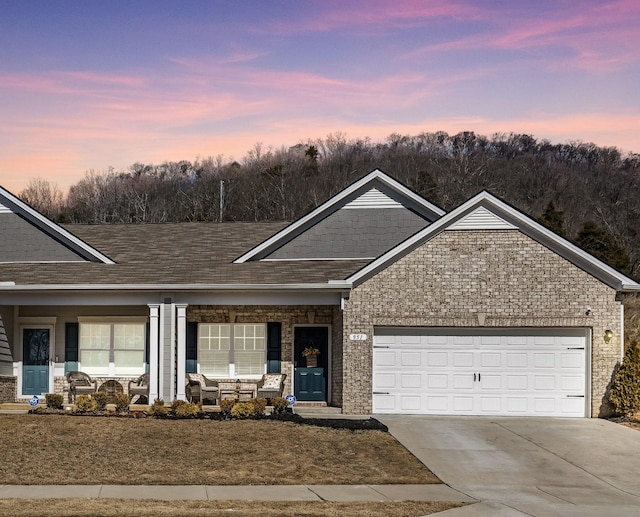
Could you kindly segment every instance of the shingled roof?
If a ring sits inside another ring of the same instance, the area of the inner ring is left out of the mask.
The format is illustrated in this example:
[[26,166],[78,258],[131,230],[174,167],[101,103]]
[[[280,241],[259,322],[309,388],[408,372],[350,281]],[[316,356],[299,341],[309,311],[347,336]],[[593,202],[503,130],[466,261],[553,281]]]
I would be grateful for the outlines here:
[[53,262],[11,263],[0,264],[0,282],[13,282],[17,285],[40,285],[45,286],[76,285],[167,286],[248,285],[287,285],[321,283],[345,278],[367,264],[367,260],[254,262],[234,264],[236,258],[285,227],[287,223],[177,223],[155,224],[89,225],[64,225],[65,229],[112,260],[115,264],[88,262],[57,263]]

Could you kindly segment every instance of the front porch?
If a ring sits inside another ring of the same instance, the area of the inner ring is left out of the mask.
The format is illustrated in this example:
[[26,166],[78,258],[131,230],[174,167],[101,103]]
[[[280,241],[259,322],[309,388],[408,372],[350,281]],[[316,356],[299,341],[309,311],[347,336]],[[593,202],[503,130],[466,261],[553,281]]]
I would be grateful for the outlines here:
[[[129,383],[145,372],[149,375],[149,401],[160,399],[169,402],[189,399],[187,374],[201,374],[229,385],[224,396],[229,397],[238,378],[247,390],[266,373],[282,373],[287,375],[283,395],[295,395],[298,401],[329,407],[342,407],[342,315],[338,305],[220,305],[176,303],[175,298],[164,298],[162,303],[139,305],[30,305],[0,306],[0,343],[5,361],[0,367],[0,402],[28,402],[32,396],[56,393],[63,395],[65,403],[69,403],[69,384],[65,375],[71,371],[83,371],[96,380],[96,390],[109,384],[119,392],[128,393]],[[303,353],[311,345],[319,351],[316,366],[308,368]]]

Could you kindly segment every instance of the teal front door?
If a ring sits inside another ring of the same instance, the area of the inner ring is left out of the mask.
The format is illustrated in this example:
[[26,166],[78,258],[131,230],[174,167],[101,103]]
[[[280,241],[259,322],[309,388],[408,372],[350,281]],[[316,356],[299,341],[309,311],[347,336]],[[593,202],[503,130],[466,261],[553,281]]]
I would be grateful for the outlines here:
[[[294,361],[295,365],[294,386],[294,394],[299,401],[327,401],[327,378],[329,359],[329,327],[294,327]],[[317,358],[317,367],[306,367],[306,359],[303,353],[305,348],[316,348],[320,352]]]
[[45,328],[23,328],[23,374],[22,391],[23,395],[40,395],[49,392],[49,365],[50,343],[50,330]]

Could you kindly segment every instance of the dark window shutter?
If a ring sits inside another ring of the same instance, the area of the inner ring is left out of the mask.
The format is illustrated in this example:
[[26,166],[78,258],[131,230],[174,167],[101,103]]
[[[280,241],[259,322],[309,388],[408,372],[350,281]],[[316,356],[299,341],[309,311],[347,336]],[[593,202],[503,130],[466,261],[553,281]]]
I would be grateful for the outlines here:
[[269,322],[267,325],[267,373],[281,373],[281,330],[282,324],[279,322]]
[[186,335],[186,373],[197,373],[197,322],[187,322]]
[[78,352],[79,330],[79,324],[75,322],[67,322],[65,325],[65,374],[71,371],[77,371],[78,367]]

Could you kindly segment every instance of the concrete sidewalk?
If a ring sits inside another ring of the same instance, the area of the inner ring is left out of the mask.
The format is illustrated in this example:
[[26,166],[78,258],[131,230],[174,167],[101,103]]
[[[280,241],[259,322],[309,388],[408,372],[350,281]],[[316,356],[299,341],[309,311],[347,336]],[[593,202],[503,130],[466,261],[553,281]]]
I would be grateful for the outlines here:
[[134,499],[176,500],[228,500],[281,501],[330,501],[334,502],[383,501],[429,501],[476,502],[476,500],[443,484],[417,485],[287,485],[219,486],[189,485],[182,486],[160,485],[0,485],[0,499],[17,498],[27,499],[64,498],[111,498]]

